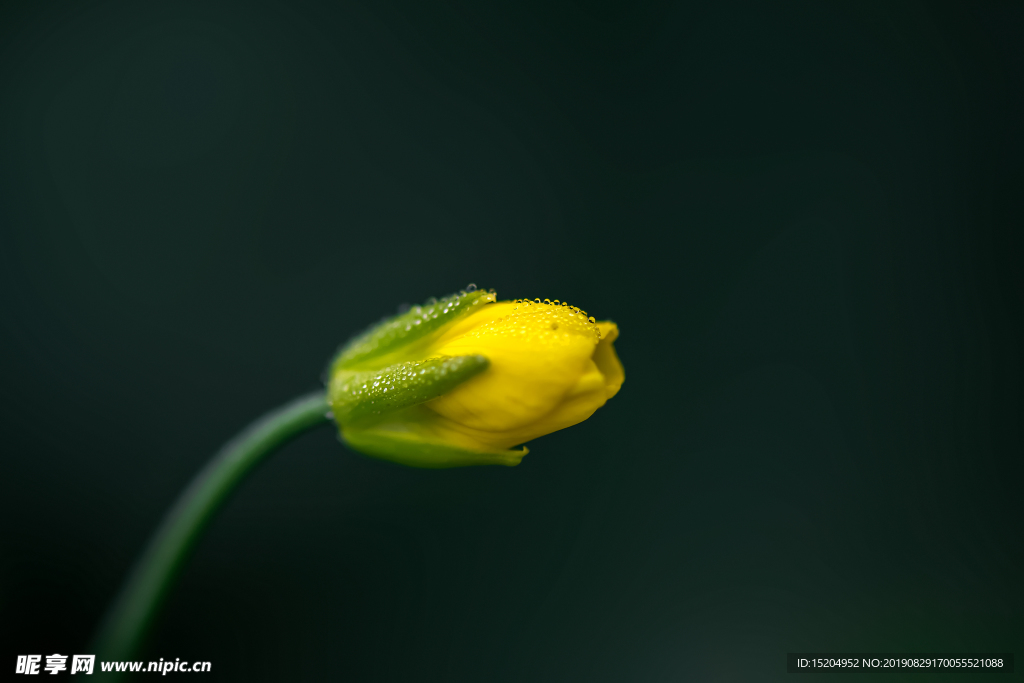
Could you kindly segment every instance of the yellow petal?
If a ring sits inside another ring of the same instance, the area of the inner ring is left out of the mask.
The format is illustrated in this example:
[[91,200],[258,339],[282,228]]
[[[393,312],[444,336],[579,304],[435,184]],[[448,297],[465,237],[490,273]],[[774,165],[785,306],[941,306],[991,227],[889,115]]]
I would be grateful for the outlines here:
[[594,354],[593,359],[604,378],[607,400],[616,395],[624,381],[624,369],[614,349],[613,342],[617,339],[619,332],[616,324],[609,321],[599,321],[597,325],[601,332],[601,339]]
[[577,424],[587,419],[607,401],[604,377],[591,359],[588,363],[588,369],[575,386],[552,411],[534,423],[526,438],[510,445],[523,443],[539,437]]
[[488,369],[451,392],[427,404],[429,408],[458,425],[487,432],[507,432],[530,427],[529,432],[534,434],[536,423],[553,412],[577,385],[593,364],[590,360],[599,341],[596,326],[569,307],[538,304],[499,303],[488,306],[464,320],[434,348],[437,353],[445,355],[481,354],[491,362]]
[[485,325],[498,319],[517,312],[522,304],[516,304],[512,302],[503,301],[482,306],[479,310],[453,323],[436,339],[431,342],[431,348],[436,349],[441,348],[448,343],[465,335],[481,325]]

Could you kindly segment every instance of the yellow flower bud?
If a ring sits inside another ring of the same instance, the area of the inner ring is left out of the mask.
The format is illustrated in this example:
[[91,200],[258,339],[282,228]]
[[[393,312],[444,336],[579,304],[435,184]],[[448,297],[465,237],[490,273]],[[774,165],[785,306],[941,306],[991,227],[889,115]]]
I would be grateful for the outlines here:
[[[386,368],[368,367],[365,361],[346,364],[343,353],[332,369],[329,396],[345,441],[357,450],[373,456],[422,467],[442,467],[477,464],[517,464],[528,449],[509,450],[515,446],[585,420],[620,390],[625,374],[613,347],[619,331],[613,322],[597,322],[578,309],[565,304],[522,300],[495,302],[492,294],[464,306],[468,312],[402,348],[387,347]],[[386,383],[392,397],[383,392],[357,402],[352,391],[381,391],[363,379]],[[442,304],[446,311],[456,308],[450,304]]]

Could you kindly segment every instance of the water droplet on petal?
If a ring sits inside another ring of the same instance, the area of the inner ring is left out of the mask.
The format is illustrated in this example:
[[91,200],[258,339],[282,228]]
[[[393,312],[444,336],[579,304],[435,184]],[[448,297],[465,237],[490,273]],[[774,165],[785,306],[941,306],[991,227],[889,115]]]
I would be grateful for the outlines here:
[[596,323],[596,321],[595,317],[591,316],[590,318],[589,316],[589,322],[593,324],[594,323]]
[[468,284],[465,291],[468,292],[473,292],[477,290],[477,286],[473,283],[469,283],[471,284]]

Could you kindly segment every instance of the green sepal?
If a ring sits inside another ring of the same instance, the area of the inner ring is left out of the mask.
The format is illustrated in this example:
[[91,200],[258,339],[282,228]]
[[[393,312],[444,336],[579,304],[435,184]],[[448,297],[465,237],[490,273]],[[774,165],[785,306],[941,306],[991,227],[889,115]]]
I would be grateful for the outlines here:
[[439,397],[487,368],[489,363],[486,357],[479,355],[455,356],[441,356],[423,360],[399,363],[380,370],[364,371],[339,371],[331,379],[327,396],[336,421],[342,425],[368,420]]
[[369,456],[413,467],[438,469],[464,466],[493,465],[516,466],[529,451],[525,446],[520,450],[486,451],[475,451],[458,448],[450,445],[425,441],[413,434],[387,430],[351,430],[342,428],[341,433],[343,441],[354,450]]
[[443,327],[496,300],[494,293],[477,290],[472,292],[462,292],[419,306],[413,306],[410,310],[383,321],[351,339],[338,353],[332,362],[330,371],[332,375],[340,370],[373,367],[378,364],[388,365],[394,362],[394,357],[388,362],[388,357],[428,340]]

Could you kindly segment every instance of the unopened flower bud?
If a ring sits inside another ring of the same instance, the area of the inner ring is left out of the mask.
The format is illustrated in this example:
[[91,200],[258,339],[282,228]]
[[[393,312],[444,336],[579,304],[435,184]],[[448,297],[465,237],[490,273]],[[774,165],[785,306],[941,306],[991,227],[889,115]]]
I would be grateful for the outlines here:
[[615,323],[596,321],[582,310],[557,301],[523,300],[497,302],[493,292],[471,291],[412,308],[373,327],[347,344],[332,363],[327,395],[344,441],[352,448],[367,455],[419,467],[447,467],[484,464],[517,465],[528,449],[512,447],[583,421],[619,391],[625,373],[612,345],[619,333]]

